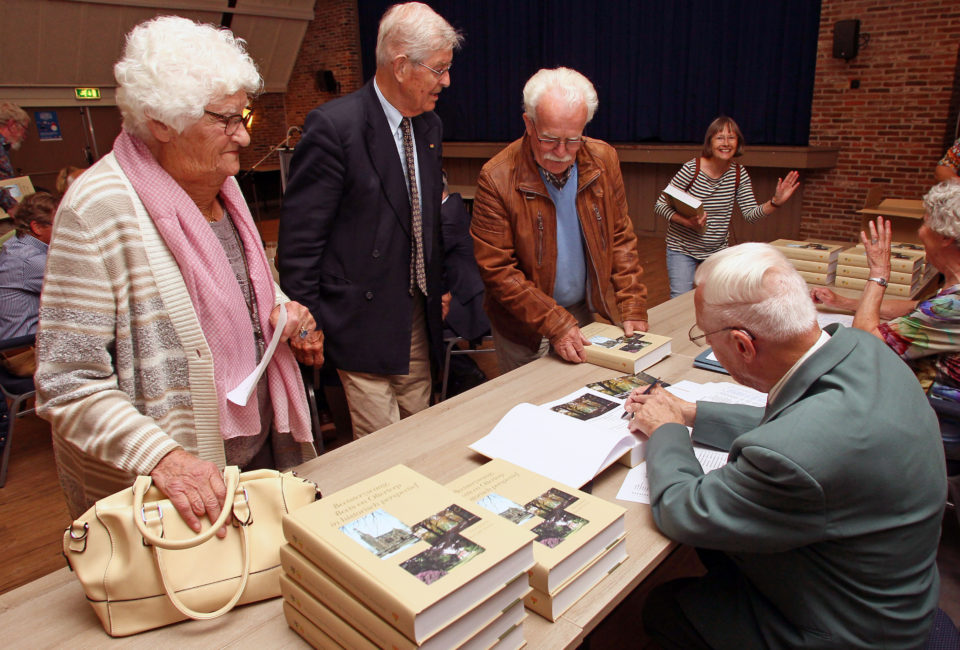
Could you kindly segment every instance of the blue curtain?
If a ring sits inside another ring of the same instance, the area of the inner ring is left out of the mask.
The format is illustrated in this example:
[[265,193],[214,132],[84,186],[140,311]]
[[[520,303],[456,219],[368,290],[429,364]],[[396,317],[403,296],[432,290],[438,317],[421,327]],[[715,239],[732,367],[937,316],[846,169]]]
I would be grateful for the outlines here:
[[[587,134],[612,142],[701,142],[708,123],[722,113],[737,120],[748,144],[807,145],[808,139],[820,14],[819,0],[607,0],[600,2],[577,0],[431,0],[427,3],[467,36],[463,48],[454,58],[451,87],[442,93],[437,110],[443,120],[446,141],[510,141],[522,134],[522,85],[540,67],[568,66],[585,74],[595,84],[600,102],[598,113],[587,127]],[[380,17],[393,0],[358,0],[365,78],[374,75],[376,30]]]

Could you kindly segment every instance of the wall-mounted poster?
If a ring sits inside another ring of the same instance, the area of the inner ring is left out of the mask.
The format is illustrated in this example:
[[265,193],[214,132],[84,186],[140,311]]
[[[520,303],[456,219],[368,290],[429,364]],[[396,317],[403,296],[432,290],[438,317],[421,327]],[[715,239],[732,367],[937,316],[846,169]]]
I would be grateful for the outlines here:
[[58,119],[57,112],[52,110],[34,111],[35,122],[39,135],[40,141],[57,141],[62,140]]

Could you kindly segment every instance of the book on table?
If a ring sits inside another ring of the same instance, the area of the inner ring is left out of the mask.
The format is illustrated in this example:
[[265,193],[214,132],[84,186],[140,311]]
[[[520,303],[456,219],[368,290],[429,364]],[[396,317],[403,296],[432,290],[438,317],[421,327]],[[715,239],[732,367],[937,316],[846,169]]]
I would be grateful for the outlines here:
[[704,369],[725,374],[729,374],[716,357],[711,348],[706,348],[696,356],[693,362],[693,366]]
[[702,201],[691,194],[669,183],[662,192],[662,194],[669,205],[678,213],[689,218],[698,218],[704,211]]
[[798,271],[803,271],[828,275],[837,271],[837,260],[829,261],[824,261],[797,259],[787,258]]
[[602,554],[625,533],[625,510],[619,506],[501,459],[494,459],[446,484],[453,491],[535,535],[533,547],[535,564],[528,572],[530,587],[545,593],[554,594],[572,577]]
[[639,373],[670,354],[671,348],[671,341],[670,337],[644,332],[636,332],[628,337],[620,327],[598,322],[593,322],[582,328],[580,333],[592,343],[584,347],[587,362],[592,364],[627,373]]
[[463,648],[485,648],[523,619],[522,606],[518,614],[516,606],[529,591],[526,576],[522,574],[502,589],[452,624],[419,645],[408,639],[389,623],[367,608],[363,604],[290,546],[281,547],[281,561],[284,571],[280,578],[281,595],[285,601],[294,607],[311,622],[321,628],[341,646],[350,648],[369,647],[392,648],[396,650]]
[[[916,292],[919,292],[922,287],[920,283],[909,285],[900,284],[892,282],[888,282],[885,291],[885,295],[909,298],[913,297]],[[839,276],[836,280],[836,286],[839,287],[853,289],[862,291],[870,280],[851,277]]]
[[835,272],[827,273],[820,273],[798,270],[798,274],[803,278],[805,282],[809,284],[824,285],[824,286],[833,284],[836,276]]
[[618,460],[631,468],[644,460],[644,440],[630,432],[627,420],[623,419],[625,401],[632,389],[644,387],[657,380],[643,372],[600,382],[596,382],[558,399],[539,406],[527,403],[518,404],[508,411],[488,434],[471,444],[469,448],[489,458],[500,458],[568,485],[580,487]]
[[[912,273],[901,272],[897,271],[891,271],[888,281],[892,283],[912,286],[920,282],[924,279],[923,269],[918,266],[916,270]],[[870,271],[868,267],[844,265],[837,266],[837,275],[843,277],[857,278],[867,280],[870,276]]]
[[555,621],[593,588],[598,586],[605,577],[618,569],[627,558],[625,538],[620,538],[607,547],[602,554],[560,586],[551,594],[535,589],[531,590],[523,600],[526,607],[551,621]]
[[845,246],[814,241],[808,241],[785,239],[778,239],[769,243],[775,247],[789,259],[810,260],[814,261],[829,262],[836,261]]
[[342,587],[415,643],[422,643],[496,593],[533,565],[532,534],[478,507],[443,486],[402,465],[398,465],[285,515],[282,524],[287,542]]
[[[924,266],[925,258],[925,251],[901,247],[897,249],[891,248],[890,266],[891,270],[912,275]],[[862,244],[859,244],[842,252],[839,257],[839,263],[843,265],[869,268],[866,252]]]

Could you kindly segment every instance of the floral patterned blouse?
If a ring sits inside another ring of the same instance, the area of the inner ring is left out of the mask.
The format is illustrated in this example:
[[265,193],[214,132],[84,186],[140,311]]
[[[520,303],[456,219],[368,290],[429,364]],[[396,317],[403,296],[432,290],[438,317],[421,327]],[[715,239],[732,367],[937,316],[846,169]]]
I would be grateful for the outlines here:
[[932,298],[919,303],[913,312],[880,325],[879,330],[882,337],[890,348],[911,365],[925,391],[930,395],[953,401],[960,402],[960,284],[944,288]]

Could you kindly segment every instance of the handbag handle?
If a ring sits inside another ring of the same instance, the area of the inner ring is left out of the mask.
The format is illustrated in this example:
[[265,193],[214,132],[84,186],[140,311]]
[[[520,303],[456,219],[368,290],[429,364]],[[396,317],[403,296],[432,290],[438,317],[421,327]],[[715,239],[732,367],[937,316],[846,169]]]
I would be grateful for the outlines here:
[[[238,526],[241,542],[243,557],[243,568],[240,582],[235,592],[228,602],[220,608],[212,612],[198,612],[188,607],[182,602],[168,583],[161,552],[159,546],[153,545],[154,554],[164,590],[171,603],[176,609],[189,618],[197,620],[207,620],[216,618],[228,612],[236,605],[245,589],[249,576],[251,559],[247,536],[247,526]],[[210,529],[217,530],[217,526]]]
[[133,487],[133,517],[135,525],[145,541],[153,546],[173,550],[180,550],[194,547],[203,543],[215,535],[217,531],[225,525],[232,512],[235,496],[239,482],[239,468],[235,466],[229,466],[224,469],[224,478],[226,486],[226,498],[220,515],[210,528],[191,538],[176,540],[160,537],[148,531],[142,516],[144,495],[152,485],[152,479],[149,475],[137,477]]

